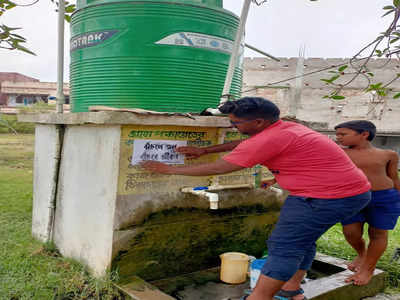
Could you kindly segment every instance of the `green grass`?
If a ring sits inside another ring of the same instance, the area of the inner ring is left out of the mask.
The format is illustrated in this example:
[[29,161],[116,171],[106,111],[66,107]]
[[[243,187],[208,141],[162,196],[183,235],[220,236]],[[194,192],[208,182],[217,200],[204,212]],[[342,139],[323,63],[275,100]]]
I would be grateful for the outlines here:
[[32,135],[24,135],[0,134],[0,267],[0,300],[35,299],[45,300],[50,299],[125,299],[112,285],[113,275],[108,275],[102,279],[93,279],[83,266],[72,260],[61,257],[53,245],[40,243],[31,237],[32,199],[32,164],[34,139]]
[[[396,248],[400,248],[400,229],[394,229],[396,230],[390,231],[388,248],[377,264],[377,268],[381,269],[387,272],[386,280],[387,286],[387,292],[394,293],[400,293],[400,260],[392,260]],[[333,256],[351,261],[356,256],[355,252],[346,241],[343,235],[341,225],[337,224],[321,237],[317,243],[317,251]],[[365,232],[364,238],[368,244],[368,238]],[[367,227],[364,227],[364,231],[367,231]]]
[[23,133],[27,134],[31,134],[34,133],[35,127],[33,123],[22,123],[17,121],[17,115],[1,114],[0,115],[0,134],[5,133],[13,133],[15,132],[23,134]]

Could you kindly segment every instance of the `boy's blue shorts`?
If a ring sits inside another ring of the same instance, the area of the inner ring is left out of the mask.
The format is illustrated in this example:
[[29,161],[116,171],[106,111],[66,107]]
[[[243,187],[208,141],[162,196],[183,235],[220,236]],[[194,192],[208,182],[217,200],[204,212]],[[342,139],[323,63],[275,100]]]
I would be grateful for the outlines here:
[[370,204],[357,214],[354,216],[343,221],[341,225],[347,225],[355,223],[368,223],[369,225],[378,229],[387,230],[391,230],[395,228],[397,220],[400,214],[400,194],[398,190],[393,188],[385,190],[377,191],[371,191],[371,200]]
[[356,214],[368,204],[370,200],[370,191],[356,196],[337,199],[324,199],[308,198],[296,196],[289,196],[282,207],[279,219],[267,242],[268,248],[268,258],[261,271],[263,275],[282,281],[287,281],[299,270],[309,270],[316,253],[316,240],[332,226],[348,217]]

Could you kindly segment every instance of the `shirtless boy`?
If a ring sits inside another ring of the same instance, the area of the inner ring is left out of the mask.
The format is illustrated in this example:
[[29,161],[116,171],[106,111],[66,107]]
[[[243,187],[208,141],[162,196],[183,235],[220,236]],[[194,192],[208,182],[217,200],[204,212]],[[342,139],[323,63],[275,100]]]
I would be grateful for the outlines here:
[[[371,144],[376,132],[376,128],[374,124],[368,121],[362,120],[356,120],[339,124],[335,127],[337,140],[342,146],[348,146],[344,150],[354,163],[359,168],[364,172],[371,184],[372,196],[371,203],[357,215],[342,222],[344,235],[349,244],[355,249],[358,255],[353,262],[348,265],[349,269],[356,273],[346,279],[347,283],[352,281],[356,285],[366,285],[372,277],[377,262],[386,249],[388,241],[388,230],[394,229],[400,212],[400,183],[398,173],[398,167],[399,157],[397,153],[393,151],[376,148]],[[362,239],[364,223],[369,224],[368,233],[370,241],[367,248],[363,237]]]

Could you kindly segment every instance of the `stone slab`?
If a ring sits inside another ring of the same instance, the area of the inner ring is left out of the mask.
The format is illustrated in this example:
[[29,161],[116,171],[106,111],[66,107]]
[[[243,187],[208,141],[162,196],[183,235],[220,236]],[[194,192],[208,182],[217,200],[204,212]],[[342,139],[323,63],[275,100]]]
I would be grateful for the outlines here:
[[119,289],[125,294],[135,300],[176,300],[176,299],[166,294],[159,290],[155,287],[139,278],[140,277],[133,277],[131,282],[123,284],[116,284],[115,286]]
[[[232,127],[228,117],[224,116],[217,116],[181,115],[172,113],[169,115],[146,114],[116,111],[100,111],[98,112],[91,112],[69,113],[60,114],[56,113],[46,113],[38,114],[34,113],[18,114],[18,121],[23,122],[45,124],[54,124],[77,125],[87,124],[122,125],[129,124],[136,125],[170,125],[202,127],[211,127],[228,128]],[[294,118],[282,116],[282,119],[286,120],[299,122],[315,130],[327,130],[327,124],[323,122],[311,122],[293,119]]]
[[123,124],[158,125],[171,125],[188,126],[211,127],[231,127],[228,117],[204,116],[190,116],[192,117],[176,115],[152,115],[127,112],[109,111],[102,111],[100,112],[89,112],[71,113],[59,114],[55,113],[37,114],[18,114],[18,122],[26,122],[46,124],[62,124],[71,125],[94,124],[106,124],[110,125]]
[[336,300],[340,299],[353,300],[358,300],[364,297],[373,296],[382,291],[385,286],[384,280],[385,274],[382,270],[376,269],[373,277],[368,285],[364,286],[356,286],[351,283],[346,283],[345,279],[353,273],[348,270],[346,265],[347,261],[341,259],[318,253],[315,259],[319,261],[333,265],[341,268],[344,270],[330,276],[310,281],[309,281],[301,287],[305,290],[305,296],[310,299],[317,300]]

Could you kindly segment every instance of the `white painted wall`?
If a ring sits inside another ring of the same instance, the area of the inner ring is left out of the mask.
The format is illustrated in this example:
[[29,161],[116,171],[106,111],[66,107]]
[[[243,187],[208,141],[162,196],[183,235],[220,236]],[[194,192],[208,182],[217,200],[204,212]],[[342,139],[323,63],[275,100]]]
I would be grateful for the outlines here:
[[68,126],[65,131],[61,167],[60,171],[54,237],[55,242],[61,253],[65,256],[74,258],[89,266],[96,276],[104,275],[111,262],[113,231],[113,222],[117,190],[117,183],[119,168],[120,126]]
[[35,131],[34,173],[33,184],[33,204],[32,227],[32,232],[33,236],[44,242],[49,239],[49,235],[48,228],[50,220],[50,209],[52,200],[55,195],[56,183],[56,178],[57,158],[60,145],[59,140],[60,131],[57,125],[43,125],[37,124]]

